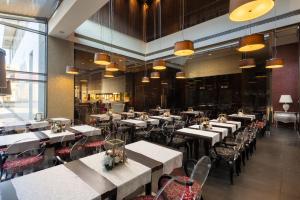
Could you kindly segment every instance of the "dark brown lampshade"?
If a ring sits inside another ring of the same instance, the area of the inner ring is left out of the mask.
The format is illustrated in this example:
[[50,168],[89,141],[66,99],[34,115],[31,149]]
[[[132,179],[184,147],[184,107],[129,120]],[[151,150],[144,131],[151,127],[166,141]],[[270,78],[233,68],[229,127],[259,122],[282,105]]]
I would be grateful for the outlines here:
[[11,95],[12,94],[11,87],[11,81],[9,80],[7,80],[6,85],[8,85],[4,88],[0,88],[0,96],[4,96]]
[[150,81],[149,77],[145,76],[143,77],[141,82],[144,83],[149,83]]
[[0,88],[5,88],[7,87],[6,83],[7,85],[6,76],[6,69],[5,58],[6,54],[5,50],[4,50],[0,48]]
[[75,75],[79,74],[79,69],[77,67],[73,66],[67,66],[66,69],[66,73]]
[[265,47],[264,35],[262,34],[251,34],[253,35],[248,35],[241,38],[239,42],[239,46],[238,51],[243,52],[247,52],[256,51],[261,49]]
[[165,70],[166,68],[166,64],[164,60],[160,59],[161,60],[155,60],[153,63],[153,69],[156,70]]
[[109,65],[111,63],[111,59],[109,55],[105,53],[95,53],[94,59],[94,63],[100,65]]
[[110,63],[110,64],[106,66],[106,71],[109,71],[114,72],[119,71],[119,68],[117,63]]
[[185,41],[180,41],[175,43],[174,52],[175,55],[178,56],[188,56],[194,54],[195,50],[194,49],[194,45],[192,41],[188,40],[183,40]]
[[247,58],[249,59],[244,59],[240,60],[239,65],[240,68],[243,69],[247,69],[256,67],[256,64],[254,59],[252,58]]
[[269,69],[275,69],[284,67],[284,63],[285,64],[283,59],[281,58],[273,58],[266,61],[266,68]]
[[180,71],[181,72],[177,72],[176,75],[176,79],[185,79],[186,77],[184,72]]
[[160,77],[160,73],[158,72],[152,72],[150,77],[153,79],[159,79]]
[[274,0],[230,0],[229,12],[229,16],[230,20],[239,22],[251,20],[262,16],[269,12],[274,6],[275,5]]

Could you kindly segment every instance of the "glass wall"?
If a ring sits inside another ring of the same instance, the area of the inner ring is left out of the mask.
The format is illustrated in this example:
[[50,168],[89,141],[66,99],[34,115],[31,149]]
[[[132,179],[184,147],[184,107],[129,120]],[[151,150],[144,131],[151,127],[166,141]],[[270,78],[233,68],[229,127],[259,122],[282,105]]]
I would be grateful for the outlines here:
[[29,21],[21,21],[9,19],[0,19],[0,47],[6,51],[6,61],[7,77],[11,82],[12,94],[8,96],[0,97],[0,121],[9,121],[28,120],[33,119],[35,114],[38,112],[45,113],[46,101],[46,87],[47,79],[46,56],[46,45],[47,41],[46,34],[46,24],[42,22]]

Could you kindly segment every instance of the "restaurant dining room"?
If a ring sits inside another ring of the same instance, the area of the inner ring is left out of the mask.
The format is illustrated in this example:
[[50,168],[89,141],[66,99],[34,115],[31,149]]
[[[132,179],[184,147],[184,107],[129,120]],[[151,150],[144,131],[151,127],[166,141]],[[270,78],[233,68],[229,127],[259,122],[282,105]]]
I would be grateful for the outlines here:
[[206,200],[300,200],[300,5],[299,0],[0,0],[0,200]]

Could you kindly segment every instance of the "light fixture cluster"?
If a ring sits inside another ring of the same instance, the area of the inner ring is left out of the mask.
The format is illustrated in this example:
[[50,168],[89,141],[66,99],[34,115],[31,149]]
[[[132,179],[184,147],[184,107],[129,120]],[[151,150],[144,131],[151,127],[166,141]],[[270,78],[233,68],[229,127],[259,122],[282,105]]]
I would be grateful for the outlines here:
[[[255,19],[262,16],[266,14],[274,8],[275,4],[274,0],[230,0],[229,15],[230,20],[237,22],[243,22]],[[256,51],[262,49],[266,46],[263,34],[252,34],[245,36],[240,39],[239,44],[238,51],[244,53]],[[280,68],[284,66],[284,60],[276,57],[276,53],[274,57],[274,54],[271,59],[266,61],[266,69],[273,69]],[[239,67],[242,69],[246,69],[255,67],[255,63],[254,59],[250,58],[245,58],[240,61]],[[275,53],[276,51],[276,43],[275,41]],[[274,40],[276,41],[276,35]]]

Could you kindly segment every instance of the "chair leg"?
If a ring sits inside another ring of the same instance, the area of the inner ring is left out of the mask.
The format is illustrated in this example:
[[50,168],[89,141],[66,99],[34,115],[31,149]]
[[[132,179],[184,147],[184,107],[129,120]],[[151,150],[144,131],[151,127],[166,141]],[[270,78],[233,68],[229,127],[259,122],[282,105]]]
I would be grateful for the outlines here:
[[234,171],[234,167],[233,163],[228,165],[230,166],[230,183],[233,185],[234,184],[233,179]]
[[244,149],[241,153],[241,157],[243,165],[244,167],[246,165],[245,161],[246,153]]

